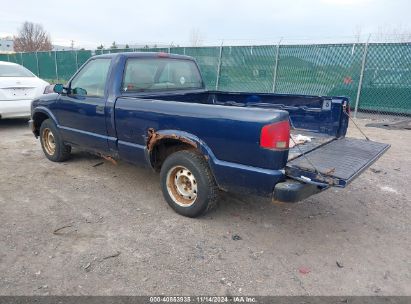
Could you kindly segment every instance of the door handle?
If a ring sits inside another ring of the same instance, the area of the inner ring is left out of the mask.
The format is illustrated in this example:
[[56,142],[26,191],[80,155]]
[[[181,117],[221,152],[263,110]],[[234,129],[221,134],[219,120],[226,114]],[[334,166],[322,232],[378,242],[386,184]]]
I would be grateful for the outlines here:
[[105,114],[104,112],[105,106],[103,105],[97,105],[96,108],[96,113],[99,114]]

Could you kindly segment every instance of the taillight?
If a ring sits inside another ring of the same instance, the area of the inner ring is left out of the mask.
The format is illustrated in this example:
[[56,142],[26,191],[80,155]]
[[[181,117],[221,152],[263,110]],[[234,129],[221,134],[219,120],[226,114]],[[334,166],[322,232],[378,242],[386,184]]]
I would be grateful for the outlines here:
[[44,89],[43,94],[47,94],[54,93],[54,89],[53,91],[54,85],[47,85]]
[[289,147],[290,130],[290,126],[288,121],[282,121],[280,122],[274,123],[264,126],[261,131],[260,140],[260,146],[264,148],[271,149],[288,149]]
[[343,108],[348,115],[350,115],[351,110],[348,102],[346,101],[344,101]]

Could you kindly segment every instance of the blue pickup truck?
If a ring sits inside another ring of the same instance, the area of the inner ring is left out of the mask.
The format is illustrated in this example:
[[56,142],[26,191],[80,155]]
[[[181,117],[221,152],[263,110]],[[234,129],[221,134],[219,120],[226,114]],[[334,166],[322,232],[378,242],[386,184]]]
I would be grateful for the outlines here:
[[160,183],[165,200],[179,214],[190,217],[200,216],[215,206],[218,200],[218,192],[224,191],[265,196],[282,202],[296,202],[331,187],[344,187],[388,149],[388,145],[371,141],[345,137],[349,121],[349,102],[347,98],[276,94],[210,91],[206,89],[199,69],[194,59],[190,57],[163,53],[119,53],[92,57],[76,73],[65,86],[58,84],[50,88],[48,92],[32,102],[30,126],[35,136],[40,138],[42,148],[46,157],[53,162],[66,161],[70,156],[72,146],[103,156],[149,167],[160,173]]

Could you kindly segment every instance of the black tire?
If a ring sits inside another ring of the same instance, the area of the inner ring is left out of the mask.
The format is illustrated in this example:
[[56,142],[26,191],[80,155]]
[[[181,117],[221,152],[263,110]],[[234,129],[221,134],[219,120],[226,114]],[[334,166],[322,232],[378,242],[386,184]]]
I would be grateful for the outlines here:
[[40,127],[40,140],[43,151],[46,157],[50,160],[54,162],[61,162],[65,161],[70,158],[71,146],[65,145],[57,128],[54,122],[50,119],[45,119],[42,123]]
[[[203,156],[191,151],[183,150],[174,153],[167,157],[162,166],[160,174],[161,186],[164,198],[167,202],[175,211],[181,215],[193,218],[202,215],[216,207],[218,199],[218,189],[213,176],[209,167]],[[188,186],[189,190],[197,189],[191,194],[195,194],[195,198],[184,196],[179,192],[177,184],[179,180],[187,180],[193,178],[182,185]],[[184,175],[177,176],[183,174],[184,170]]]

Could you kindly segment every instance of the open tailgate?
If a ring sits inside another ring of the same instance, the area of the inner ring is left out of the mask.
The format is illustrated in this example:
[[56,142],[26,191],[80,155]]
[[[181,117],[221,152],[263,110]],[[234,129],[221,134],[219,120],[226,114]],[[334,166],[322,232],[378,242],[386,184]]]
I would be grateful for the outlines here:
[[344,187],[379,158],[391,145],[366,140],[351,138],[341,138],[330,142],[298,157],[288,162],[286,166],[286,175],[297,180],[308,182],[340,187]]

